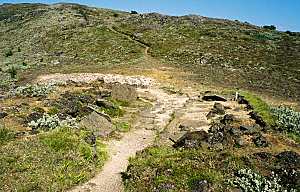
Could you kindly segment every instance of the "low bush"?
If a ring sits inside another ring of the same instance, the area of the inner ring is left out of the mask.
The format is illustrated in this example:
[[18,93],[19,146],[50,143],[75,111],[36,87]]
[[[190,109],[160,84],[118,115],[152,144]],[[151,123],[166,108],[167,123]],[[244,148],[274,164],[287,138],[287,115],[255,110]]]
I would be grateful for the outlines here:
[[60,120],[57,114],[54,115],[44,114],[43,117],[35,121],[31,121],[28,125],[29,126],[34,130],[38,130],[39,129],[47,131],[54,129],[58,127],[63,127],[78,128],[78,125],[75,118],[72,118],[68,117],[64,120]]
[[14,137],[14,136],[13,132],[8,129],[4,127],[3,126],[2,128],[0,124],[0,145],[1,145],[13,139]]
[[240,169],[237,173],[235,178],[231,181],[230,181],[232,185],[241,189],[246,192],[287,192],[280,184],[280,179],[279,179],[274,175],[273,174],[272,178],[267,178],[258,174],[254,172],[250,169]]
[[293,110],[289,108],[285,107],[279,107],[277,108],[272,108],[272,110],[271,110],[276,119],[276,121],[279,125],[281,129],[285,132],[289,133],[293,133],[300,136],[300,112],[296,112]]
[[14,95],[18,96],[35,97],[39,97],[48,95],[54,88],[54,86],[50,84],[42,85],[37,85],[39,84],[33,85],[27,84],[29,85],[17,87],[13,92]]

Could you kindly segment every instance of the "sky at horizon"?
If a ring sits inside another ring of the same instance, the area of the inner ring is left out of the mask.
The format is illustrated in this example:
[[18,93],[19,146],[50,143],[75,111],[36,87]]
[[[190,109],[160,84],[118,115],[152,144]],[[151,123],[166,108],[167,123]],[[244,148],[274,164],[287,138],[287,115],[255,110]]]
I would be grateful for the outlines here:
[[260,26],[267,25],[275,25],[278,30],[285,31],[287,30],[300,32],[300,0],[147,0],[149,1],[141,0],[96,0],[59,0],[61,1],[53,0],[0,0],[0,4],[5,3],[42,3],[51,4],[61,2],[76,3],[83,4],[95,7],[107,8],[128,11],[134,10],[141,13],[154,12],[171,15],[180,15],[195,14],[210,17],[244,21]]

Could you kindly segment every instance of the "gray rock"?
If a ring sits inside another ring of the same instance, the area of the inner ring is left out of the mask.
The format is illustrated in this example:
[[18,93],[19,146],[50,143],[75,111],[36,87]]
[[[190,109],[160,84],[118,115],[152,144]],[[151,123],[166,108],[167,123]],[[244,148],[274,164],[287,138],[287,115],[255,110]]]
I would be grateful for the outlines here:
[[108,120],[106,116],[96,112],[92,112],[91,114],[85,117],[81,120],[79,124],[81,128],[84,128],[90,130],[97,136],[105,137],[109,135],[113,130],[113,126],[111,122]]

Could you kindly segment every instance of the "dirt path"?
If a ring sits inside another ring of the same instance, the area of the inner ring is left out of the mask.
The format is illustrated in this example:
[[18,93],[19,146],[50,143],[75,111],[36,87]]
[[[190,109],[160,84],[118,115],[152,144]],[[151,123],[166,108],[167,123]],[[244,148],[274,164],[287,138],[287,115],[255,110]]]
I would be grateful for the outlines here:
[[[101,172],[95,177],[87,183],[72,190],[73,192],[84,191],[118,192],[123,192],[123,185],[120,173],[126,170],[128,163],[128,158],[135,155],[137,151],[139,151],[154,143],[157,131],[161,131],[165,128],[172,118],[174,111],[184,106],[188,99],[188,97],[174,94],[169,94],[165,92],[156,85],[146,88],[137,88],[140,97],[152,103],[152,107],[142,112],[138,118],[133,130],[123,136],[121,140],[112,140],[107,143],[110,159],[105,164]],[[54,80],[52,75],[52,81]]]
[[[71,191],[76,192],[96,191],[103,192],[124,192],[121,176],[121,172],[125,172],[128,164],[128,159],[133,156],[139,151],[153,144],[158,135],[159,141],[154,144],[171,144],[169,138],[175,139],[181,136],[188,131],[204,129],[202,130],[208,130],[209,122],[205,117],[215,103],[211,102],[200,101],[198,92],[189,87],[185,88],[182,93],[177,93],[166,91],[162,85],[149,78],[137,76],[129,76],[109,74],[99,74],[85,73],[83,74],[56,74],[40,76],[36,82],[51,83],[64,83],[69,81],[78,82],[89,82],[101,79],[106,83],[113,83],[117,82],[136,86],[139,97],[143,100],[152,104],[151,107],[144,110],[139,113],[131,131],[127,133],[119,140],[110,140],[106,143],[108,147],[108,151],[110,158],[105,164],[102,170],[92,179],[88,182],[71,190]],[[190,130],[181,130],[179,124],[190,128]]]

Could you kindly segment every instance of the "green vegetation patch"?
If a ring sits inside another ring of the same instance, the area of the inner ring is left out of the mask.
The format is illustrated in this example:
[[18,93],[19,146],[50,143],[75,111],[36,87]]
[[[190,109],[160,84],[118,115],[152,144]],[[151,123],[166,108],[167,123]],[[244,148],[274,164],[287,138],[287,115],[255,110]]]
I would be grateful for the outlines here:
[[243,91],[242,93],[241,91],[241,95],[245,97],[245,99],[249,101],[250,105],[252,106],[254,111],[263,118],[264,121],[270,126],[275,126],[275,120],[272,114],[270,106],[264,101],[259,97],[258,96],[248,92]]
[[106,153],[103,144],[99,141],[97,141],[96,155],[93,149],[84,139],[87,134],[87,131],[70,129],[71,128],[59,128],[35,137],[21,139],[12,141],[0,147],[0,188],[5,191],[62,191],[87,180],[92,177],[103,164],[106,159]]
[[186,150],[177,150],[172,148],[162,147],[151,147],[138,154],[136,158],[130,159],[130,164],[127,171],[123,175],[126,191],[171,191],[189,191],[195,188],[195,183],[200,180],[205,180],[211,183],[214,191],[224,191],[225,189],[223,184],[230,175],[235,171],[245,166],[242,160],[231,153],[225,151],[223,152],[210,151],[205,149],[201,150],[192,149]]

